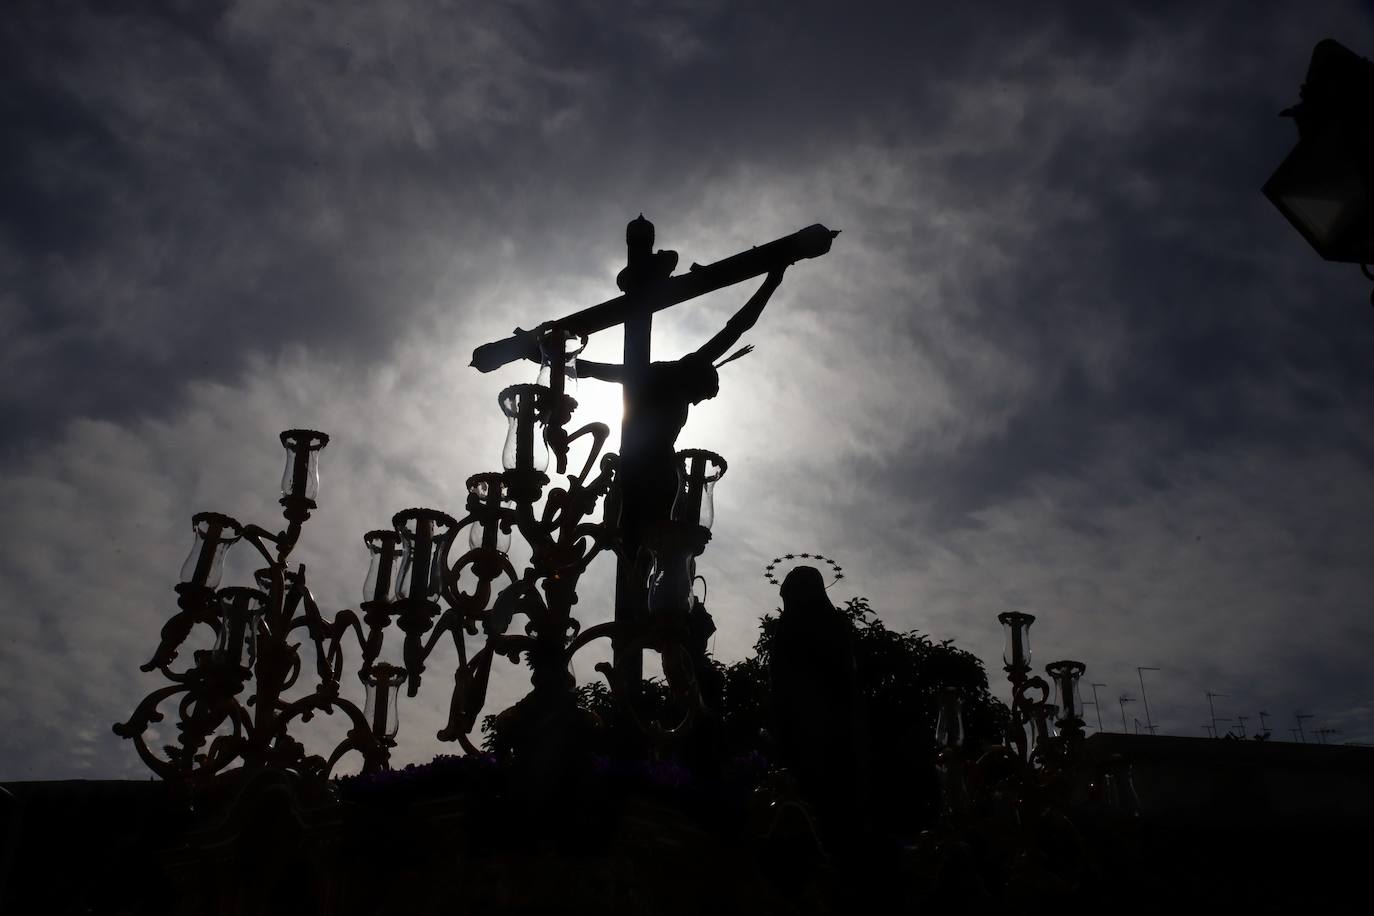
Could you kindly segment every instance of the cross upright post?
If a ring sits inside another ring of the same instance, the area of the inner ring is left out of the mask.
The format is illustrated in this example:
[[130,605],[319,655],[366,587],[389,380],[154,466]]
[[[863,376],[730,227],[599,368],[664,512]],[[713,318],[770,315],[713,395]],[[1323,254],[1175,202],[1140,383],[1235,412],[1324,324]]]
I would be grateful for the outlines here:
[[[653,256],[654,226],[641,215],[628,224],[626,232],[627,266],[621,277],[621,286],[630,304],[623,325],[623,350],[624,384],[622,388],[622,444],[630,414],[629,392],[642,388],[650,365],[653,312],[662,306],[662,288],[675,263],[675,258],[658,261],[668,269],[656,269]],[[643,652],[628,645],[623,636],[636,625],[642,623],[647,612],[647,597],[636,576],[637,559],[622,552],[617,557],[614,618],[618,625],[618,635],[613,640],[613,666],[622,683],[635,686],[642,680]],[[631,488],[641,470],[633,452],[622,447],[618,475],[622,494]]]

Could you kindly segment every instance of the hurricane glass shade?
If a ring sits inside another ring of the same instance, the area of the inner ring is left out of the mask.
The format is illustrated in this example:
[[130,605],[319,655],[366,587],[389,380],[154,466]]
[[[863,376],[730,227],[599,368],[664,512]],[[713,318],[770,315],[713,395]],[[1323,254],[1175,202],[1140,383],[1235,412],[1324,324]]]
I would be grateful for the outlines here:
[[1003,656],[1004,664],[1009,669],[1028,669],[1031,662],[1031,648],[1029,638],[1029,628],[1036,618],[1032,615],[1018,612],[1006,612],[998,616],[998,620],[1004,627],[1005,640]]
[[1139,812],[1140,804],[1134,785],[1131,764],[1118,754],[1112,754],[1105,763],[1103,777],[1107,805],[1125,814],[1134,816]]
[[549,450],[542,434],[536,427],[541,400],[550,390],[540,385],[514,385],[503,390],[499,395],[498,402],[509,423],[502,455],[502,467],[509,471],[542,472],[547,470],[549,463]]
[[502,525],[502,512],[514,506],[506,497],[501,473],[485,473],[474,475],[467,480],[468,495],[467,510],[474,520],[469,527],[469,547],[473,549],[489,549],[505,554],[510,550],[512,537],[509,525]]
[[1046,671],[1054,687],[1054,699],[1060,711],[1059,723],[1081,721],[1083,708],[1080,691],[1080,679],[1085,671],[1085,664],[1071,660],[1060,660],[1046,665]]
[[227,515],[211,512],[201,512],[192,517],[193,543],[180,572],[180,581],[195,587],[217,588],[222,577],[225,556],[230,546],[241,537],[241,526],[237,521]]
[[397,599],[432,601],[442,592],[444,564],[448,543],[456,526],[455,520],[444,512],[428,509],[409,509],[395,514],[393,523],[402,543],[403,550],[396,590]]
[[1295,117],[1300,140],[1263,187],[1262,192],[1324,259],[1340,262],[1374,263],[1374,66],[1334,41],[1324,40],[1316,46],[1302,91],[1302,103],[1283,113]]
[[567,394],[575,394],[577,385],[576,360],[587,344],[587,337],[568,330],[553,328],[540,335],[541,366],[537,379],[537,385],[555,391],[560,391],[560,384],[553,367],[562,365],[561,390]]
[[402,557],[401,536],[395,530],[377,529],[366,533],[362,539],[369,552],[369,565],[363,588],[363,601],[379,604],[388,603],[395,594],[398,568]]
[[221,611],[220,628],[213,651],[214,656],[224,663],[251,668],[257,656],[257,640],[262,623],[262,617],[267,605],[268,596],[259,590],[245,587],[226,587],[217,593]]
[[281,432],[280,440],[286,451],[286,461],[281,483],[281,492],[284,497],[302,498],[314,501],[318,495],[319,481],[318,452],[330,442],[328,435],[314,430],[294,429]]
[[702,526],[710,530],[714,521],[713,488],[728,468],[725,460],[715,453],[703,450],[692,449],[679,451],[677,455],[681,485],[673,506],[672,519]]
[[366,690],[364,706],[364,714],[377,738],[391,740],[397,735],[399,722],[398,713],[399,687],[405,681],[405,668],[378,661],[369,667],[362,677]]
[[938,710],[935,735],[937,744],[942,749],[959,748],[964,742],[964,728],[962,718],[962,701],[956,688],[947,687],[941,689],[938,699]]
[[649,608],[652,613],[668,613],[688,610],[691,604],[693,583],[695,576],[695,558],[690,554],[683,553],[656,557],[649,587]]

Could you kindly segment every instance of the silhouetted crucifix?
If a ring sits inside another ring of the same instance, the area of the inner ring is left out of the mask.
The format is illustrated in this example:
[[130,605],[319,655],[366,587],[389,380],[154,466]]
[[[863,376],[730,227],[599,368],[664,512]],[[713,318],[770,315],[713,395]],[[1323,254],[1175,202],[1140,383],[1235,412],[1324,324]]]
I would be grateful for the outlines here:
[[[668,517],[678,486],[675,441],[686,421],[690,406],[718,394],[717,362],[755,321],[779,284],[785,269],[796,261],[826,254],[838,232],[816,224],[784,237],[708,265],[693,265],[687,272],[673,276],[678,254],[671,251],[654,251],[654,226],[641,215],[626,226],[627,266],[616,278],[623,295],[539,327],[582,335],[624,324],[624,357],[621,365],[578,360],[575,367],[581,376],[622,384],[624,403],[618,483],[621,495],[621,546],[617,580],[616,621],[634,621],[643,613],[642,588],[630,584],[643,536],[655,522]],[[652,363],[650,344],[653,312],[764,274],[765,282],[719,333],[698,350],[676,361]],[[521,358],[539,359],[534,334],[517,328],[513,336],[476,348],[471,364],[484,373]],[[616,668],[639,674],[639,659],[616,654]]]

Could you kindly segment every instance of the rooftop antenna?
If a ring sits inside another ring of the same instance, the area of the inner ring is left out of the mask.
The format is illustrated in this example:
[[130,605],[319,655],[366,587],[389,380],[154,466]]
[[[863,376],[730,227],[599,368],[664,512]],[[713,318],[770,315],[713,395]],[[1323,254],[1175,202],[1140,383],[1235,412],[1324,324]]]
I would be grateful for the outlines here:
[[1101,683],[1092,683],[1091,686],[1093,693],[1094,699],[1093,703],[1097,714],[1098,726],[1099,732],[1104,731],[1101,718],[1100,705],[1098,702],[1097,687],[1105,687],[1108,685]]
[[1214,698],[1229,698],[1229,695],[1222,694],[1213,692],[1209,690],[1206,693],[1209,705],[1209,710],[1212,722],[1214,732],[1216,732],[1216,724],[1218,720],[1216,716],[1213,702]]
[[1328,735],[1341,733],[1340,729],[1325,727],[1317,729],[1317,732],[1321,745],[1327,744],[1326,737]]
[[1137,666],[1138,676],[1142,691],[1142,701],[1145,713],[1146,721],[1146,728],[1151,735],[1155,734],[1156,727],[1153,723],[1150,715],[1143,677],[1143,671],[1147,670],[1157,672],[1161,670],[1159,667]]
[[1261,734],[1268,736],[1272,732],[1267,724],[1266,719],[1269,715],[1266,711],[1261,710],[1258,714],[1261,725]]
[[1129,734],[1124,707],[1126,703],[1135,702],[1135,699],[1124,693],[1119,696],[1118,700],[1121,713],[1123,734]]
[[1292,736],[1295,743],[1299,742],[1299,734],[1300,734],[1298,729],[1290,729],[1290,733]]
[[1306,743],[1305,734],[1302,725],[1303,720],[1313,718],[1314,714],[1302,714],[1295,711],[1294,715],[1297,723],[1301,743]]
[[1240,736],[1243,738],[1248,737],[1245,724],[1249,717],[1241,715],[1237,715],[1236,719],[1239,724],[1240,730]]

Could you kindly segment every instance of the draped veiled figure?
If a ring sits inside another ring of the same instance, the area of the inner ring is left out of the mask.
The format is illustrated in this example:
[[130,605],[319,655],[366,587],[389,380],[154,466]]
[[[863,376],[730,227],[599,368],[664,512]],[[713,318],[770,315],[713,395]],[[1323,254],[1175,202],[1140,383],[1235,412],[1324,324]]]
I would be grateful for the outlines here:
[[854,650],[854,632],[847,618],[830,602],[820,570],[810,566],[799,566],[786,575],[781,588],[783,607],[770,652],[769,665],[772,698],[771,723],[780,762],[794,773],[804,794],[815,807],[823,828],[832,833],[855,830],[862,790],[863,725]]

